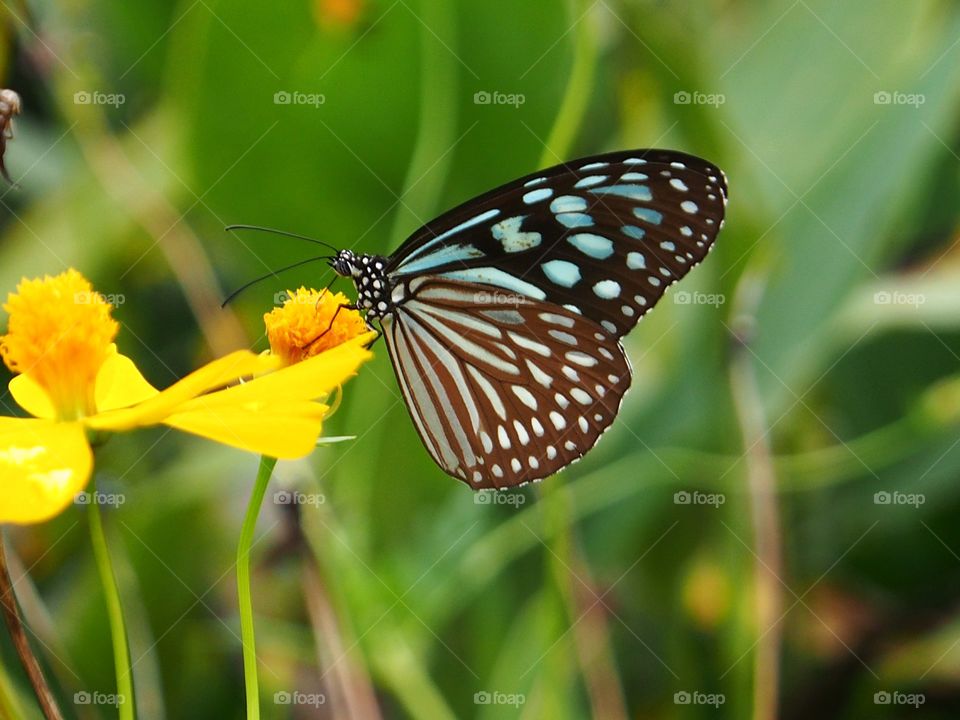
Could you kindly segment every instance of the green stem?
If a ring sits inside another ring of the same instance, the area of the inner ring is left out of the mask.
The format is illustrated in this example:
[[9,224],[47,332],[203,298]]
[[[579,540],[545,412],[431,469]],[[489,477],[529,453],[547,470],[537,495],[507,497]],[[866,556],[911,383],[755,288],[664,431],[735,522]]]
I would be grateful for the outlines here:
[[237,553],[237,570],[238,596],[243,652],[247,713],[248,720],[260,720],[259,691],[250,577],[250,551],[252,546],[256,524],[266,491],[277,460],[263,456],[261,460],[255,484],[248,506],[239,541]]
[[[118,712],[120,720],[134,720],[134,701],[132,671],[126,631],[119,591],[107,544],[99,505],[92,500],[89,504],[89,524],[94,554],[107,606],[112,640],[118,700]],[[91,489],[96,496],[96,487],[93,483]]]
[[563,99],[547,140],[541,159],[541,166],[553,165],[567,158],[581,125],[592,96],[592,89],[597,63],[597,40],[589,2],[585,0],[578,0],[569,4],[572,21],[577,21],[574,37],[573,62]]
[[19,707],[19,702],[16,696],[12,682],[5,669],[0,665],[0,720],[20,720],[26,716]]

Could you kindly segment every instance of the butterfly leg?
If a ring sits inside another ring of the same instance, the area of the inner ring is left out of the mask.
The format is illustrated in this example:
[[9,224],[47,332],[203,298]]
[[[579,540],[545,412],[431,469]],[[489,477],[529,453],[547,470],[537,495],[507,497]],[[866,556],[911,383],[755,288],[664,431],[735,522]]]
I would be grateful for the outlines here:
[[303,350],[307,350],[312,346],[323,338],[331,329],[339,313],[342,309],[355,310],[358,308],[352,304],[344,304],[342,305],[338,305],[326,329],[312,340],[300,348]]

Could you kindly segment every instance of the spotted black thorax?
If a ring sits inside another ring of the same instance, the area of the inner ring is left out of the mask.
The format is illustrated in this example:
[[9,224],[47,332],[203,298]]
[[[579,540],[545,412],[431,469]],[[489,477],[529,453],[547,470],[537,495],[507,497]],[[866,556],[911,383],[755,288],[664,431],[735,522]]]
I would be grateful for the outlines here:
[[339,276],[352,278],[357,290],[357,309],[366,311],[368,320],[381,318],[393,312],[393,303],[390,296],[390,288],[385,271],[387,257],[376,255],[356,254],[349,250],[340,250],[329,264]]

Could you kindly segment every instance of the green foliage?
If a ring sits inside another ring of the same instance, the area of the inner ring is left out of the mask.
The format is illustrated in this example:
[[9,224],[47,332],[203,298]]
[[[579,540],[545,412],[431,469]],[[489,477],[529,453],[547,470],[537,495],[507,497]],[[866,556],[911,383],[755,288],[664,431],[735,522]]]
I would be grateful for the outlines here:
[[[313,247],[283,238],[223,233],[228,222],[256,223],[312,235],[339,246],[386,253],[425,220],[487,188],[565,157],[651,144],[702,154],[728,171],[731,193],[728,221],[715,250],[627,339],[636,379],[618,422],[594,452],[558,477],[519,492],[522,505],[484,505],[433,466],[408,419],[384,349],[345,389],[344,404],[324,432],[358,439],[320,449],[306,462],[279,466],[252,555],[264,717],[364,717],[376,705],[384,718],[755,717],[759,649],[780,633],[780,717],[898,718],[903,706],[875,704],[874,693],[924,694],[923,717],[955,717],[959,703],[960,509],[958,221],[960,7],[944,0],[857,2],[549,2],[384,0],[31,3],[33,30],[17,2],[7,7],[5,85],[21,91],[26,105],[6,160],[19,185],[1,198],[0,288],[11,290],[19,278],[77,266],[105,293],[124,296],[120,345],[161,386],[230,346],[263,347],[261,317],[283,288],[326,284],[320,263],[262,283],[225,311],[215,308],[223,289],[309,256]],[[105,516],[127,614],[140,718],[241,717],[245,705],[233,558],[257,459],[160,430],[116,438],[98,456],[99,486],[127,495],[127,503]],[[108,622],[80,507],[43,526],[10,533],[28,575],[17,588],[70,717],[110,716],[112,709],[74,706],[75,691],[114,692]],[[758,498],[746,454],[769,446],[781,532],[776,633],[769,633],[756,592]],[[766,441],[745,443],[730,373],[740,357],[757,387]],[[284,486],[324,496],[296,515],[270,498]],[[31,706],[24,680],[5,645],[0,686],[19,688],[16,705]],[[323,711],[274,703],[275,693],[325,694]],[[123,93],[123,105],[76,104],[74,92]],[[676,704],[677,693],[723,693],[724,705]],[[520,106],[474,103],[482,91],[523,95]],[[677,492],[721,494],[722,505],[677,504]],[[676,303],[677,290],[723,298],[719,304]],[[474,693],[486,693],[522,704],[477,704]],[[303,93],[307,104],[275,102],[276,93]]]

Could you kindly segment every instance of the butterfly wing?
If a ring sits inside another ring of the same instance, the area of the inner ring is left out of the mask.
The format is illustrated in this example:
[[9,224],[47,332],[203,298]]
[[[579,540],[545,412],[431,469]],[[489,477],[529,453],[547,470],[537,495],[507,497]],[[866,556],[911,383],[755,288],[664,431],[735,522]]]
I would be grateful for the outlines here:
[[521,178],[450,211],[418,230],[391,258],[386,272],[398,281],[427,274],[487,285],[499,290],[562,306],[597,322],[620,338],[660,299],[666,288],[699,263],[710,249],[723,222],[727,196],[726,178],[718,168],[696,157],[671,151],[635,150],[585,158]]
[[611,424],[630,383],[630,365],[617,338],[577,312],[518,295],[507,302],[484,285],[428,276],[410,281],[407,297],[393,314],[383,319],[384,337],[407,404],[425,446],[442,469],[476,489],[512,487],[551,475],[582,456]]
[[427,450],[444,470],[475,488],[510,487],[555,473],[587,452],[614,419],[630,382],[630,367],[619,341],[675,282],[705,257],[722,226],[727,198],[726,178],[718,168],[696,157],[670,151],[636,150],[582,159],[529,175],[451,210],[414,233],[389,260],[386,268],[394,310],[382,319],[385,339],[406,401]]

